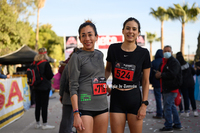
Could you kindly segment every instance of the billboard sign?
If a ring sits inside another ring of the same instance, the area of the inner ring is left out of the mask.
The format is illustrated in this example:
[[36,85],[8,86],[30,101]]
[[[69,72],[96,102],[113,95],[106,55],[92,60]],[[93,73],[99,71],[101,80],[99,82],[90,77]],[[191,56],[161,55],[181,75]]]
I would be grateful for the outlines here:
[[76,47],[77,45],[77,36],[66,36],[66,38],[65,49],[72,48],[72,47]]
[[65,39],[64,45],[65,59],[67,59],[75,47],[77,47],[78,40],[76,39],[78,39],[77,36],[66,36]]
[[[96,43],[98,49],[109,49],[107,48],[111,45],[110,44],[114,43],[118,43],[123,42],[123,35],[99,35],[98,37],[98,41]],[[139,35],[137,39],[137,44],[140,46],[145,46],[145,35]]]
[[98,49],[109,49],[107,48],[111,45],[109,44],[116,43],[122,42],[123,38],[123,36],[121,35],[99,35],[98,38],[98,42],[97,40],[96,44],[98,47]]
[[137,39],[137,45],[141,46],[145,46],[145,35],[139,35]]

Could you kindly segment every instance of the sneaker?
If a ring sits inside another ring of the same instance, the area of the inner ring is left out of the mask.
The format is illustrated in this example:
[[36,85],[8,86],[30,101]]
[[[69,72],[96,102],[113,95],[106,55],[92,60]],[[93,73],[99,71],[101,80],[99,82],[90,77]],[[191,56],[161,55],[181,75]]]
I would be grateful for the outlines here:
[[41,124],[37,124],[36,122],[35,129],[39,129],[42,125]]
[[45,129],[54,129],[55,127],[56,126],[47,125],[43,125],[42,127],[43,131]]
[[165,132],[173,132],[173,128],[168,128],[164,127],[160,129],[160,131]]
[[162,119],[162,116],[154,116],[151,118],[158,119]]
[[182,111],[184,110],[180,111],[179,115],[182,116],[184,116],[184,111]]
[[34,104],[29,107],[31,108],[35,108],[36,105]]
[[194,117],[198,117],[198,112],[196,110],[192,113],[194,113]]
[[183,127],[176,127],[174,124],[173,126],[174,131],[175,130],[182,131],[183,129]]
[[189,112],[186,112],[185,115],[185,117],[189,117]]

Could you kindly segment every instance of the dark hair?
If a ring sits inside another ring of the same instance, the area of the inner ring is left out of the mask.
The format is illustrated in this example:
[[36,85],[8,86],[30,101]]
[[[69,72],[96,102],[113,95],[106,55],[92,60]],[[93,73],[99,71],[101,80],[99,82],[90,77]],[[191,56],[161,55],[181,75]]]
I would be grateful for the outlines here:
[[90,26],[92,27],[95,33],[95,36],[97,36],[97,31],[96,27],[90,20],[86,20],[85,22],[81,24],[78,30],[79,33],[79,37],[80,35],[81,29],[89,25]]
[[176,59],[178,60],[181,65],[183,65],[187,63],[184,59],[183,54],[182,56],[182,52],[178,52],[176,55]]
[[138,25],[138,29],[139,33],[141,30],[139,29],[141,29],[139,21],[135,18],[131,17],[127,19],[123,24],[123,31],[125,27],[125,26],[127,23],[127,22],[131,21],[135,21]]
[[164,48],[169,47],[172,51],[172,47],[170,45],[166,45],[165,47],[164,45]]

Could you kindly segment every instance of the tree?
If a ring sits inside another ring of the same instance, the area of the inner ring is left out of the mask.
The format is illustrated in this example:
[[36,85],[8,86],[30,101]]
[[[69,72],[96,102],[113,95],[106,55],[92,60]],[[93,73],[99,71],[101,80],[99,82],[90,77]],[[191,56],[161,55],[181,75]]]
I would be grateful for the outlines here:
[[0,3],[0,55],[8,54],[9,53],[16,50],[24,44],[28,44],[29,42],[30,36],[30,32],[32,29],[31,24],[30,26],[29,22],[20,20],[20,14],[27,8],[22,8],[21,9],[22,5],[20,6],[19,7],[17,3],[21,2],[25,4],[27,0],[1,0]]
[[152,34],[154,33],[146,32],[147,38],[148,43],[150,43],[150,58],[152,61],[152,43],[155,41],[160,41],[160,38],[157,38],[157,37],[156,33]]
[[35,39],[36,41],[35,37],[36,39],[36,34],[34,30],[32,28],[29,32],[30,34],[30,38],[28,43],[27,44],[30,48],[35,49]]
[[163,29],[164,21],[167,21],[169,18],[167,12],[167,10],[162,7],[159,6],[157,9],[158,10],[154,10],[152,7],[151,10],[150,15],[151,15],[155,18],[160,20],[161,22],[161,49],[165,48],[164,47],[164,40]]
[[195,3],[193,4],[191,8],[190,9],[188,3],[184,3],[182,7],[180,4],[174,4],[174,7],[169,7],[167,10],[169,17],[173,20],[178,20],[180,21],[182,25],[181,38],[181,44],[180,51],[181,51],[184,56],[185,54],[184,55],[185,40],[185,24],[189,22],[189,21],[191,22],[195,22],[198,18],[199,13],[200,15],[200,8],[194,5],[197,3]]
[[19,37],[16,43],[20,44],[20,46],[24,45],[25,43],[26,45],[29,44],[31,36],[31,31],[32,33],[33,29],[30,24],[31,23],[24,21],[26,22],[22,21],[17,21],[16,25],[17,33],[18,37]]
[[55,32],[51,29],[52,27],[52,25],[50,24],[45,24],[39,27],[39,38],[40,40],[38,44],[38,48],[45,47],[47,49],[48,55],[53,58],[57,60],[56,61],[55,66],[58,67],[59,63],[59,61],[64,60],[64,56],[62,48],[64,42],[63,41],[63,37],[61,37],[57,36]]
[[8,52],[14,50],[15,50],[16,45],[15,47],[12,47],[13,42],[16,42],[18,39],[16,27],[17,15],[16,13],[13,13],[14,11],[12,7],[9,4],[8,5],[6,0],[2,0],[1,2],[0,0],[0,55],[6,54]]
[[32,12],[27,8],[32,7],[33,7],[34,3],[34,1],[32,0],[7,0],[8,4],[13,8],[19,19],[20,16],[22,20],[23,19],[27,21],[29,16],[32,15]]
[[37,24],[36,35],[36,39],[35,50],[39,49],[38,48],[38,44],[39,38],[38,39],[39,33],[39,16],[40,10],[43,6],[44,8],[45,1],[47,0],[35,0],[35,5],[37,9]]

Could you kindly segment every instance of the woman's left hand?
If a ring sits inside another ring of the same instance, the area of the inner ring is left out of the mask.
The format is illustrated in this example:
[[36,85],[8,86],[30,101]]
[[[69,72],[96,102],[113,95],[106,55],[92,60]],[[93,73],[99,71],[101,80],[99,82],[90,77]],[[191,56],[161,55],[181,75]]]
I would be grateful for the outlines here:
[[147,106],[143,104],[142,104],[138,111],[137,118],[139,120],[141,120],[145,118],[146,114],[146,110]]

